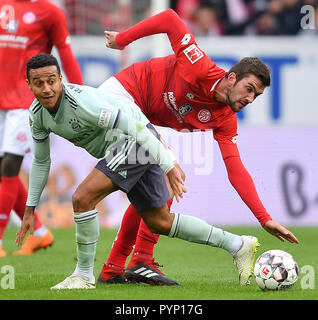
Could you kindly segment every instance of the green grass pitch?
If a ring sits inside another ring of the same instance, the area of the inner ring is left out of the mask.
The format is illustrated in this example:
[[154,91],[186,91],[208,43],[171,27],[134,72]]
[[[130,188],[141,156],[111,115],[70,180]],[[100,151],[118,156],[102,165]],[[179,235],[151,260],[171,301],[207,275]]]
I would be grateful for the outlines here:
[[[46,250],[41,250],[30,256],[13,256],[12,252],[17,250],[14,240],[17,228],[8,228],[4,236],[4,248],[9,256],[0,259],[0,300],[128,300],[271,300],[318,300],[318,294],[318,251],[317,240],[318,228],[290,228],[300,241],[299,245],[281,242],[260,228],[244,227],[240,228],[224,228],[227,230],[239,234],[250,234],[258,237],[261,244],[256,256],[270,249],[282,249],[292,254],[298,262],[300,269],[299,280],[292,289],[286,291],[272,292],[264,292],[259,289],[253,278],[249,287],[239,287],[237,273],[231,257],[228,253],[220,249],[204,246],[162,236],[155,250],[155,257],[157,261],[164,265],[163,271],[170,277],[180,282],[182,286],[168,287],[155,287],[144,284],[112,285],[97,284],[96,290],[51,291],[50,287],[56,284],[72,273],[76,265],[75,228],[65,229],[52,229],[55,239],[54,245]],[[101,267],[109,252],[117,230],[102,229],[98,244],[95,265],[95,276],[97,280]],[[4,265],[14,266],[14,289],[4,289],[5,280]],[[305,265],[311,266],[314,271],[314,275],[309,275]],[[314,289],[307,288],[310,283],[314,285]]]

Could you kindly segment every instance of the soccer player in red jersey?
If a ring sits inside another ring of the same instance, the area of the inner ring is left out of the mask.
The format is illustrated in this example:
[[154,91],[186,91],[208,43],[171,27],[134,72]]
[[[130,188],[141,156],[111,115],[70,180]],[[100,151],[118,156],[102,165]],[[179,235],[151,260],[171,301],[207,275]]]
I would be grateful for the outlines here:
[[[237,145],[237,113],[250,103],[270,85],[270,71],[262,61],[256,58],[244,58],[227,72],[216,65],[198,46],[192,34],[175,12],[170,9],[142,21],[121,33],[106,31],[107,47],[120,50],[137,39],[159,33],[167,33],[174,53],[168,56],[136,63],[116,74],[101,85],[99,89],[114,93],[117,99],[137,105],[153,124],[172,128],[179,131],[186,129],[191,131],[195,129],[208,130],[213,129],[213,135],[218,144],[232,185],[266,231],[283,241],[298,243],[297,238],[288,230],[272,219],[260,200],[252,179],[241,160]],[[116,283],[125,282],[123,275],[126,260],[135,244],[133,256],[125,272],[130,279],[160,285],[172,285],[178,283],[167,278],[159,270],[153,258],[153,249],[160,236],[151,234],[131,204],[126,212],[109,256],[101,271],[99,281],[106,283]]]
[[[1,166],[0,211],[0,258],[7,255],[2,246],[2,239],[12,208],[22,219],[27,196],[27,192],[18,176],[24,156],[31,151],[31,137],[28,120],[28,110],[34,98],[26,82],[26,63],[33,56],[39,53],[50,53],[53,46],[57,47],[68,80],[82,85],[83,81],[79,65],[73,54],[69,41],[69,34],[65,14],[60,8],[46,0],[31,1],[27,0],[0,0],[0,59],[1,63],[0,82],[0,146]],[[37,215],[35,215],[35,228],[33,237],[28,237],[20,250],[13,253],[19,255],[28,255],[39,249],[44,248],[52,244],[54,240],[52,233],[42,224]]]

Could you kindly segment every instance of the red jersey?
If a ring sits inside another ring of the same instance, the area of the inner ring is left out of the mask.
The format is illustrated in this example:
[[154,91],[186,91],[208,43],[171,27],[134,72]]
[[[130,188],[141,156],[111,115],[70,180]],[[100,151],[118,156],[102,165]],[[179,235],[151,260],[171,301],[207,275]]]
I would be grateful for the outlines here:
[[20,108],[27,109],[35,98],[26,83],[26,62],[33,56],[40,53],[50,53],[54,45],[61,48],[69,45],[68,40],[69,34],[67,28],[65,13],[58,7],[45,0],[32,1],[24,0],[0,0],[0,60],[1,64],[0,81],[0,109],[16,109]]
[[177,23],[161,23],[159,29],[154,31],[153,22],[147,22],[153,26],[143,26],[142,33],[125,31],[117,35],[116,40],[120,46],[124,46],[136,39],[145,36],[150,30],[154,33],[165,32],[168,36],[175,54],[166,57],[153,59],[134,64],[115,75],[115,76],[133,97],[144,113],[153,124],[170,127],[179,131],[185,129],[192,131],[196,129],[205,130],[212,130],[216,140],[232,140],[237,134],[237,116],[227,104],[216,101],[212,96],[219,81],[225,76],[226,72],[215,64],[198,46],[193,35],[177,15],[173,15]]
[[237,131],[237,116],[227,104],[216,101],[213,95],[218,84],[225,76],[226,72],[215,64],[198,46],[192,34],[183,22],[173,10],[169,9],[143,21],[116,36],[116,41],[120,48],[124,48],[128,44],[140,38],[154,34],[164,33],[168,35],[174,54],[166,57],[152,59],[134,64],[118,73],[115,76],[132,96],[136,103],[151,122],[157,125],[170,127],[179,131],[186,129],[192,131],[196,129],[205,130],[213,130],[213,134],[218,143],[227,169],[229,180],[262,225],[271,218],[262,204],[259,198],[252,179],[242,163],[236,143]]

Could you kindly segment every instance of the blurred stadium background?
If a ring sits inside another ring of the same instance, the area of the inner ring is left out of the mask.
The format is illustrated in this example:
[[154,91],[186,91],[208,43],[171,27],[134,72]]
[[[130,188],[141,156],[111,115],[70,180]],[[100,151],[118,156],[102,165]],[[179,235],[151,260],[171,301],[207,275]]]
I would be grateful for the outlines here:
[[[105,47],[104,30],[120,31],[148,16],[171,7],[182,17],[196,37],[197,43],[217,64],[227,70],[244,56],[258,56],[272,68],[272,86],[255,103],[239,114],[238,145],[243,161],[254,180],[260,196],[269,213],[282,224],[293,226],[318,225],[318,174],[317,170],[318,148],[318,92],[317,87],[318,61],[318,1],[282,0],[172,0],[56,0],[52,1],[63,8],[67,16],[73,49],[79,61],[86,85],[98,86],[110,76],[131,63],[153,57],[172,53],[168,38],[162,34],[138,41],[122,51],[113,51]],[[198,216],[216,225],[258,225],[257,221],[229,183],[220,153],[210,133],[198,133],[186,136],[165,130],[165,135],[187,176],[186,184],[188,192],[180,204],[174,203],[172,209],[177,212],[187,213]],[[94,166],[97,161],[81,150],[57,137],[52,138],[52,163],[51,174],[38,210],[43,222],[51,227],[66,227],[74,224],[71,197],[76,187]],[[99,204],[100,221],[103,227],[117,227],[128,203],[124,193],[118,192]],[[24,161],[21,177],[27,182],[31,156],[27,156]],[[13,216],[11,223],[16,225],[17,221]]]

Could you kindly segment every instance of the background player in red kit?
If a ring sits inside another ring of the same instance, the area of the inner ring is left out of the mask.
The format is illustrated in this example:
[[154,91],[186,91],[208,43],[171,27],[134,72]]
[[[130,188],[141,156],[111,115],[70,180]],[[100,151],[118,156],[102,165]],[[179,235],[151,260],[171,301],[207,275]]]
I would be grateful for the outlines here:
[[[58,7],[45,0],[32,1],[26,0],[0,0],[0,59],[1,63],[0,82],[0,141],[1,163],[0,216],[0,258],[7,255],[2,246],[2,236],[9,220],[10,213],[13,208],[22,219],[24,211],[27,193],[18,175],[25,154],[31,151],[31,136],[29,128],[28,110],[34,98],[26,83],[26,62],[33,56],[40,53],[50,53],[53,46],[57,48],[67,77],[70,82],[82,84],[83,82],[79,65],[73,54],[69,41],[69,34],[64,12]],[[36,222],[34,236],[28,237],[21,249],[13,254],[27,255],[52,244],[54,239],[50,231],[42,224],[37,215],[35,215]]]
[[[213,130],[213,135],[220,148],[230,182],[265,230],[280,239],[298,243],[297,237],[270,217],[259,198],[252,179],[242,163],[236,143],[237,139],[237,122],[236,113],[250,103],[270,85],[270,71],[258,58],[244,58],[228,72],[218,67],[198,46],[192,34],[174,11],[170,9],[143,21],[121,33],[106,31],[107,47],[120,50],[137,39],[154,34],[164,33],[168,35],[174,54],[133,64],[107,80],[100,86],[100,90],[114,93],[117,99],[136,104],[153,124],[172,128],[176,130],[189,129]],[[133,256],[125,272],[130,279],[154,284],[169,285],[178,284],[163,275],[158,269],[153,257],[154,244],[158,241],[158,235],[151,234],[134,209],[130,204],[126,212],[109,256],[101,271],[100,281],[110,283],[124,282],[124,269],[126,260],[135,243],[136,232],[139,227]]]

